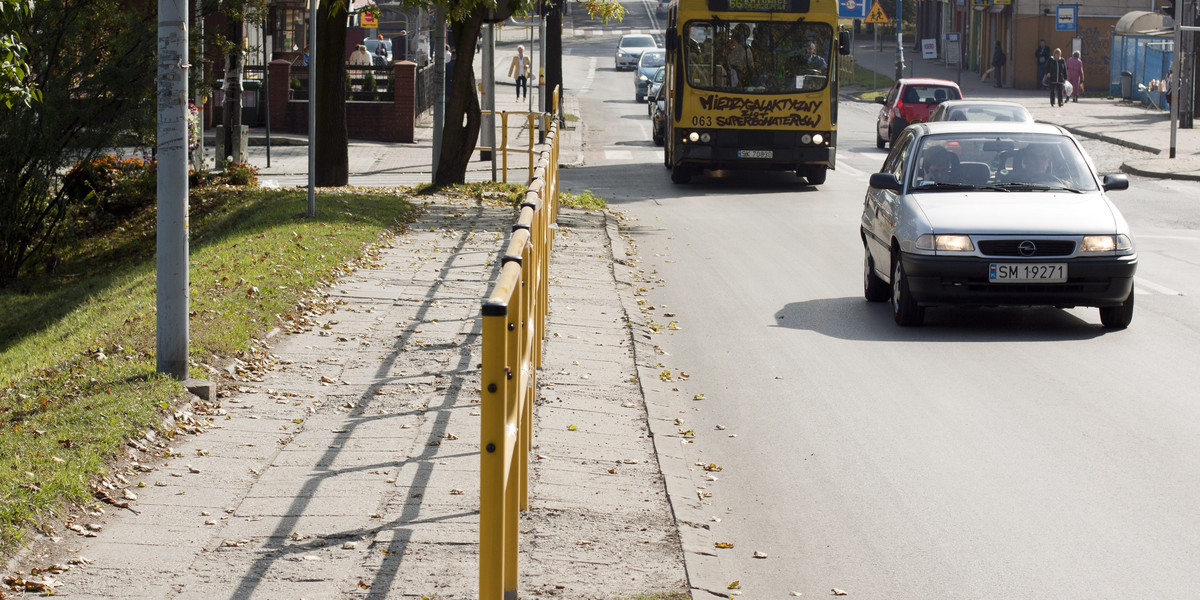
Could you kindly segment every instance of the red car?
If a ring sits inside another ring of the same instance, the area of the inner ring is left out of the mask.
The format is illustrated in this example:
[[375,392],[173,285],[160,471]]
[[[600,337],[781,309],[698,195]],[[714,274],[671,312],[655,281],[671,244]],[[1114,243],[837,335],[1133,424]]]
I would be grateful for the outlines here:
[[927,121],[935,108],[943,101],[962,99],[962,94],[958,85],[952,81],[928,78],[903,78],[896,81],[886,97],[878,97],[875,101],[884,105],[877,118],[877,147],[881,149],[887,144],[894,142],[901,131],[910,124]]

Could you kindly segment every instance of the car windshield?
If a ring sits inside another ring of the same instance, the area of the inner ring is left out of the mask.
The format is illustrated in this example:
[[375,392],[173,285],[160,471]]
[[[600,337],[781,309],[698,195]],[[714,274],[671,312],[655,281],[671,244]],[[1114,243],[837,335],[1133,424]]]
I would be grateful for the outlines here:
[[628,37],[622,39],[619,45],[623,48],[652,48],[656,47],[654,40],[648,36],[639,36],[637,37]]
[[833,29],[827,24],[801,21],[787,22],[735,21],[688,21],[684,34],[684,61],[689,84],[697,88],[740,93],[779,93],[793,91],[819,91],[828,85],[832,49]]
[[653,82],[657,83],[661,83],[664,79],[665,73],[665,69],[660,67],[655,73],[652,79]]
[[642,54],[639,65],[643,68],[655,68],[663,66],[665,63],[665,53],[656,51],[648,51]]
[[910,190],[986,189],[1000,192],[1038,190],[1094,191],[1098,189],[1088,162],[1080,149],[1069,136],[1055,134],[966,132],[928,135],[921,139],[920,146],[910,169]]

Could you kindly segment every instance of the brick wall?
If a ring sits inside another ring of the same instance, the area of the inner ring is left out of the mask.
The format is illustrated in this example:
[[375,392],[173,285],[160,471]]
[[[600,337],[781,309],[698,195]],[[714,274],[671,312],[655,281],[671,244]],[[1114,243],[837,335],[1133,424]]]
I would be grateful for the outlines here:
[[[416,64],[409,61],[394,62],[392,76],[396,81],[394,99],[390,101],[346,101],[346,114],[348,135],[350,139],[408,143],[415,141],[415,127],[417,118],[416,85]],[[275,60],[270,65],[270,99],[271,127],[274,131],[305,134],[308,128],[308,100],[291,100],[289,86],[292,64],[285,60]]]

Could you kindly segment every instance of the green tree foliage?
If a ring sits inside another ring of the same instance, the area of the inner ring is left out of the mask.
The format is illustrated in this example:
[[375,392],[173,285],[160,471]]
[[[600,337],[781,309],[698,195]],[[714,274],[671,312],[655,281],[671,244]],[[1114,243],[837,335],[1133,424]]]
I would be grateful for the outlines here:
[[40,94],[33,85],[26,60],[27,51],[15,27],[21,17],[29,18],[33,10],[33,0],[0,0],[0,102],[10,109],[18,102],[27,106],[40,98]]
[[152,11],[132,11],[121,0],[45,0],[33,11],[6,15],[13,31],[28,49],[25,58],[29,73],[42,95],[42,102],[15,103],[0,121],[0,283],[18,276],[26,262],[51,245],[70,208],[60,177],[80,160],[92,159],[108,148],[136,145],[150,139],[155,124],[154,100],[157,17]]

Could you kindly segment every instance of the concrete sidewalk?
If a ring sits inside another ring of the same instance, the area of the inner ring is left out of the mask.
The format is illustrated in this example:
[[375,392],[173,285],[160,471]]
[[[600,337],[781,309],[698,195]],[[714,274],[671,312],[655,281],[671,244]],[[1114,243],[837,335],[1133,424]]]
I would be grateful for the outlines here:
[[[496,201],[438,196],[413,200],[425,204],[418,221],[375,246],[328,289],[315,291],[297,311],[298,316],[231,364],[210,367],[220,389],[207,430],[198,435],[130,440],[130,469],[105,480],[115,496],[135,497],[127,510],[100,503],[34,539],[30,549],[6,566],[5,575],[64,565],[70,569],[55,575],[58,595],[73,598],[271,599],[286,598],[477,598],[478,588],[481,310],[517,212]],[[640,388],[629,313],[631,289],[614,281],[612,248],[617,225],[604,213],[562,210],[551,268],[551,302],[534,430],[529,511],[521,515],[520,596],[609,600],[647,593],[688,591],[688,575]],[[351,185],[411,185],[430,181],[431,144],[427,125],[416,144],[350,143]],[[272,146],[271,167],[265,166],[265,146],[250,147],[262,181],[291,186],[307,178],[307,149],[301,136],[286,136],[292,144]],[[563,163],[579,160],[582,131],[567,128],[561,138]],[[478,161],[469,170],[469,180],[491,180],[491,164]],[[567,113],[579,114],[569,93]],[[517,110],[515,98],[498,108]]]
[[[1142,176],[1169,179],[1200,180],[1200,129],[1176,129],[1175,158],[1170,158],[1171,138],[1171,121],[1169,112],[1096,94],[1108,89],[1107,82],[1084,82],[1092,94],[1060,107],[1051,106],[1048,91],[995,88],[991,79],[982,82],[979,74],[947,67],[942,60],[923,60],[918,53],[906,48],[904,54],[906,61],[904,77],[931,77],[952,80],[959,84],[965,99],[994,99],[1018,102],[1024,105],[1038,121],[1060,125],[1080,137],[1087,137],[1155,154],[1154,158],[1129,160],[1122,166],[1123,171]],[[894,40],[880,48],[873,46],[870,40],[856,40],[852,53],[859,66],[891,78],[895,75],[896,50]],[[842,93],[852,95],[863,90],[845,86]]]

